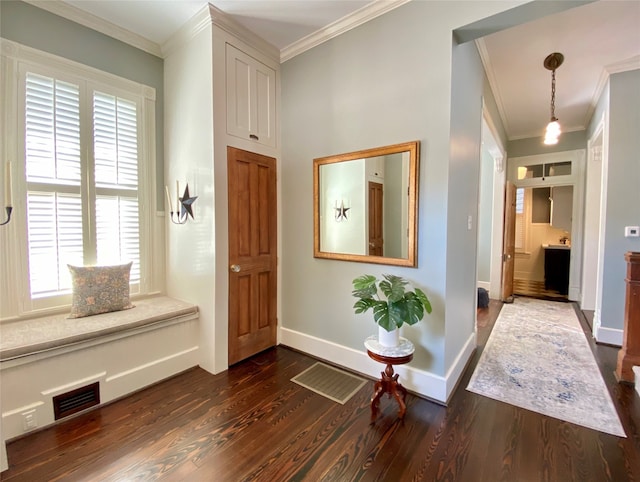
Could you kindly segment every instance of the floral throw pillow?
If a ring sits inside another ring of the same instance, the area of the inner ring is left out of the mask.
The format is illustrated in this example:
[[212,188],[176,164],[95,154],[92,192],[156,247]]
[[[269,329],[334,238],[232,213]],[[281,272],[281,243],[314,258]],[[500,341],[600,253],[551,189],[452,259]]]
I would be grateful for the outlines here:
[[68,265],[72,280],[72,306],[69,318],[77,318],[109,312],[133,308],[130,299],[130,291],[129,286],[131,262],[123,265],[109,266],[100,266],[80,267]]

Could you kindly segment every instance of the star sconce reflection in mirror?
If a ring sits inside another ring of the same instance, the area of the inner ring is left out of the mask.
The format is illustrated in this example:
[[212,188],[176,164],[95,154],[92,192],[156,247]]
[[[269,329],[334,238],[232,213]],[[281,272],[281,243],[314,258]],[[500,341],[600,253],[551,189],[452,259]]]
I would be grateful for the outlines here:
[[337,205],[337,200],[334,208],[335,214],[335,219],[337,222],[346,221],[348,220],[348,211],[352,208],[348,207],[345,207],[344,200],[340,200],[340,206]]

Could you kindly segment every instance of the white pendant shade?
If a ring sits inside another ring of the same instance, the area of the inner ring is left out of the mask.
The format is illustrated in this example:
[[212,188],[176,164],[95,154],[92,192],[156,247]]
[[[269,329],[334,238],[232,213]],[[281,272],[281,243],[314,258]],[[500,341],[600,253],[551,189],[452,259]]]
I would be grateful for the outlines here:
[[547,126],[545,133],[544,144],[547,145],[552,145],[557,144],[559,137],[561,133],[561,129],[560,125],[555,117]]

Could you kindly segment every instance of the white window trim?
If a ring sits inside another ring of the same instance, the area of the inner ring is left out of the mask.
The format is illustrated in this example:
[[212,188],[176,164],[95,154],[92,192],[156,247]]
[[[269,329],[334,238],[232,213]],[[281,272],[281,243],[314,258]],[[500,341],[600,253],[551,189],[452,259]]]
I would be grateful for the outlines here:
[[[0,253],[0,279],[3,289],[0,295],[0,319],[11,319],[63,311],[69,308],[71,298],[69,294],[63,305],[47,306],[46,302],[31,299],[29,287],[26,217],[26,188],[24,163],[16,161],[24,158],[23,132],[24,114],[21,110],[20,92],[23,88],[20,84],[20,72],[26,65],[32,72],[60,72],[63,78],[79,77],[97,86],[104,85],[110,91],[127,98],[135,99],[139,106],[140,126],[143,130],[139,147],[140,166],[139,170],[140,260],[141,268],[140,295],[151,294],[156,284],[154,279],[161,268],[154,266],[153,235],[155,230],[156,168],[155,131],[155,89],[82,64],[4,39],[0,39],[0,114],[0,129],[5,140],[0,147],[0,158],[12,162],[13,213],[11,222],[0,229],[0,243],[3,247]],[[2,186],[4,186],[4,169],[2,169]]]
[[531,210],[531,190],[525,188],[524,190],[523,211],[522,215],[523,229],[523,246],[520,248],[516,248],[515,253],[521,255],[530,254],[530,249],[529,242],[530,238]]

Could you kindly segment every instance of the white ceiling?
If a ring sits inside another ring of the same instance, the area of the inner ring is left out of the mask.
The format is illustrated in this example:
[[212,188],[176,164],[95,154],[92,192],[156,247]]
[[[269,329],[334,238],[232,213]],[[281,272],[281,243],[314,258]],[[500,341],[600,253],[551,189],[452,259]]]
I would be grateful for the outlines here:
[[[564,54],[566,60],[556,73],[556,114],[565,132],[584,129],[603,84],[605,69],[610,72],[640,68],[640,0],[603,0],[575,8],[484,37],[479,43],[481,55],[509,138],[514,139],[541,135],[549,118],[551,73],[543,67],[543,60],[549,54],[556,51]],[[212,0],[210,3],[282,51],[289,48],[301,39],[346,16],[377,2],[373,0]],[[163,44],[189,19],[208,2],[201,0],[64,0],[68,4],[137,34],[159,45]]]
[[486,51],[483,60],[510,139],[524,138],[541,135],[550,117],[551,72],[542,65],[546,56],[554,52],[561,52],[565,58],[563,64],[556,70],[556,114],[565,132],[584,129],[592,114],[593,108],[605,80],[605,68],[611,73],[631,67],[640,68],[640,1],[600,1],[575,8],[487,36],[482,39]]

